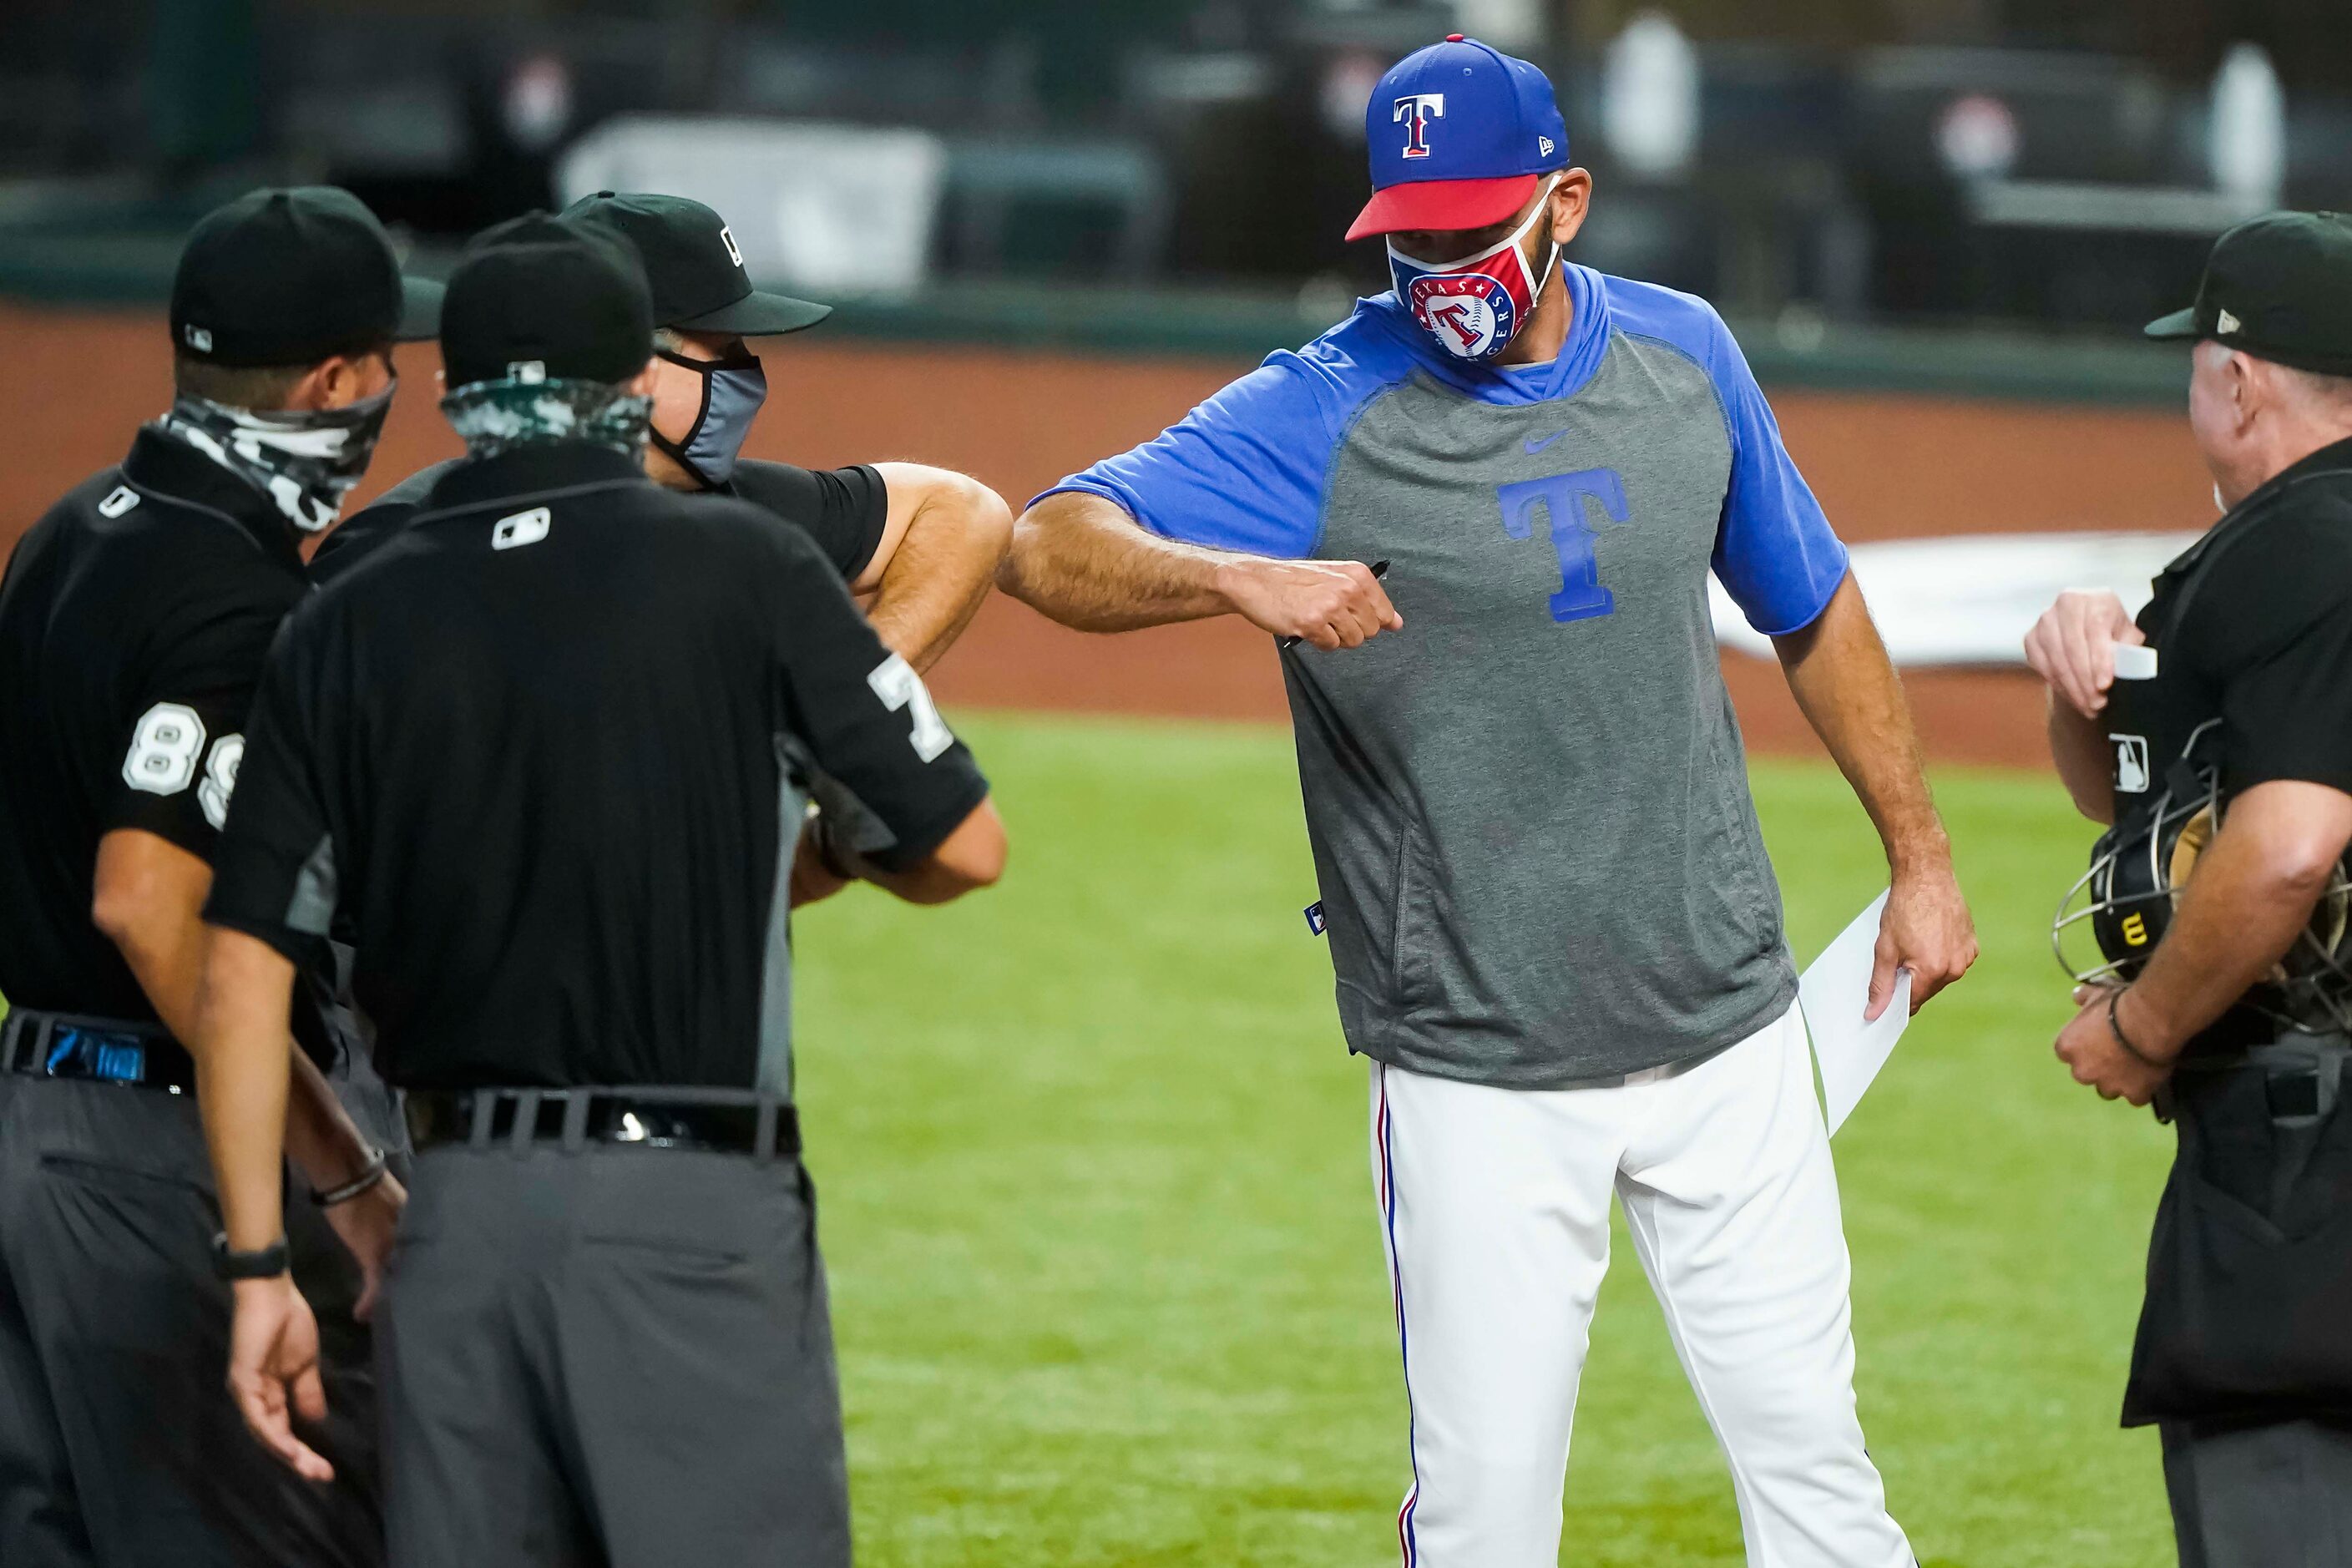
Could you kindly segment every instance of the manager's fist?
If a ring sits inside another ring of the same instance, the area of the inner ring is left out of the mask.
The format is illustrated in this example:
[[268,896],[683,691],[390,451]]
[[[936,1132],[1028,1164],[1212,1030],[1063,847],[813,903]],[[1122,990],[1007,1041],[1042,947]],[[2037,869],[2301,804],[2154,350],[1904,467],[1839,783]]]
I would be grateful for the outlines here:
[[1245,558],[1228,562],[1219,569],[1216,585],[1234,611],[1276,637],[1297,637],[1322,649],[1355,648],[1381,631],[1401,629],[1403,622],[1370,567],[1355,562],[1288,561]]
[[2105,708],[2115,674],[2114,647],[2118,643],[2139,646],[2146,640],[2116,595],[2104,590],[2067,589],[2037,621],[2023,642],[2027,664],[2048,683],[2053,692],[2086,719],[2095,719]]

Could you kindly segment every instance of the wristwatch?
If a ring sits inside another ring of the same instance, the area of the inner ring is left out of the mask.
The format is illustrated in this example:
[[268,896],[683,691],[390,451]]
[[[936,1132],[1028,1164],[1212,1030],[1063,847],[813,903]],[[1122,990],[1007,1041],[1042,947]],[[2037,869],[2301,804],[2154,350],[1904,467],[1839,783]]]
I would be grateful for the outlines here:
[[230,1250],[226,1232],[216,1233],[212,1247],[214,1270],[217,1278],[230,1281],[271,1279],[286,1272],[289,1266],[288,1244],[282,1237],[267,1247],[257,1251],[242,1252]]

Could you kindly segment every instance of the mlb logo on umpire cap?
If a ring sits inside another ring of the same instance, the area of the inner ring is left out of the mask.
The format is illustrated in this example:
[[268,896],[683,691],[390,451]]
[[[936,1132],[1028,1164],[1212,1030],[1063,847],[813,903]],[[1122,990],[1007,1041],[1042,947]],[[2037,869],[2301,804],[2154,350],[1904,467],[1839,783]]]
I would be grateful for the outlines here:
[[1568,134],[1550,83],[1537,67],[1457,34],[1402,59],[1381,79],[1367,105],[1366,130],[1374,195],[1349,231],[1348,239],[1403,230],[1454,230],[1481,227],[1514,215],[1533,195],[1538,176],[1568,166]]

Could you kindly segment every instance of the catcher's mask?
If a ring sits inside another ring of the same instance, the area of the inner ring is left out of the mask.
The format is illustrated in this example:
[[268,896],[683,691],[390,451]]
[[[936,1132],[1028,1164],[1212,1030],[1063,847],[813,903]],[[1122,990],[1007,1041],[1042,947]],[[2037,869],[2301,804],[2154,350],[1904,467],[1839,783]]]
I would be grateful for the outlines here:
[[[2164,776],[2160,792],[2123,817],[2096,842],[2089,869],[2069,889],[2053,923],[2053,943],[2060,963],[2079,984],[2125,984],[2136,978],[2166,931],[2197,860],[2219,829],[2225,807],[2218,765],[2205,752],[2221,721],[2213,719],[2197,729]],[[2339,860],[2305,929],[2244,1005],[2284,1025],[2352,1026],[2352,878]],[[2080,951],[2086,926],[2098,956],[2086,963]]]

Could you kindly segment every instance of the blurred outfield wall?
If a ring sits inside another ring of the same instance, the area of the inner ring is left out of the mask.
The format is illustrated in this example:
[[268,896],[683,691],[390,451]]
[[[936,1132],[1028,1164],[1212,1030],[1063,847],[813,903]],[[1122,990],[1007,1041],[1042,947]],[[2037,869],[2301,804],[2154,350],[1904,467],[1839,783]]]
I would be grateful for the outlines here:
[[[1842,533],[1853,541],[2006,531],[2196,529],[2211,521],[2210,492],[2177,404],[2159,401],[2172,368],[2135,357],[2044,361],[1959,340],[1942,362],[1881,344],[1883,379],[1910,390],[1872,389],[1868,355],[1800,363],[1769,344],[1750,344],[1792,450]],[[1257,358],[1231,323],[1203,325],[1184,353],[1137,340],[1130,318],[1118,353],[1016,345],[1025,341],[1084,342],[1083,321],[1046,331],[1052,300],[1004,304],[987,332],[940,317],[844,310],[840,325],[765,345],[772,398],[747,449],[751,455],[817,466],[898,458],[963,468],[1000,489],[1014,506],[1078,466],[1150,437]],[[0,415],[12,437],[0,477],[0,547],[9,547],[54,497],[123,453],[135,426],[169,403],[169,352],[163,315],[148,306],[111,310],[0,303],[0,342],[9,374],[0,383]],[[1282,681],[1267,639],[1232,620],[1097,639],[1053,627],[1020,605],[992,601],[934,680],[950,703],[1261,718],[1283,716]],[[2040,689],[2023,676],[1927,671],[1906,677],[1932,750],[1948,760],[2041,764]],[[436,356],[424,344],[401,352],[402,392],[361,502],[420,466],[459,451],[434,406]],[[1774,668],[1730,655],[1726,665],[1751,744],[1760,751],[1814,751]],[[2073,402],[2014,395],[2037,388],[2077,394]],[[1101,336],[1121,341],[1120,317],[1106,317]]]

